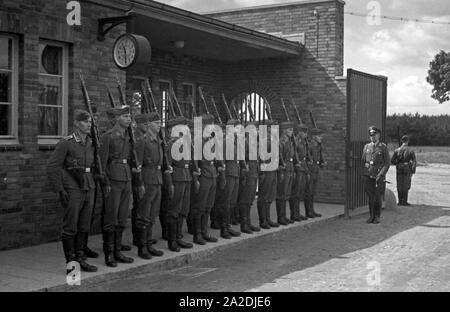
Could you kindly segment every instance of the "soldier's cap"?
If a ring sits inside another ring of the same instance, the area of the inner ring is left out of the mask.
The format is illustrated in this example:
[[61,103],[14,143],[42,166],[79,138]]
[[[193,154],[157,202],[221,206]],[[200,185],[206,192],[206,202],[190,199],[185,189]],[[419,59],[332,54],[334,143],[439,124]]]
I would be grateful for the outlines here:
[[202,117],[202,121],[203,125],[213,124],[215,120],[214,116],[210,114],[205,114],[200,117]]
[[139,114],[135,116],[135,120],[137,124],[142,124],[144,123],[158,121],[159,119],[158,114],[154,112],[150,112],[152,113],[143,114]]
[[246,124],[246,126],[253,125],[253,126],[257,126],[261,123],[257,121],[247,121]]
[[295,124],[291,121],[284,121],[280,122],[280,129],[284,130],[285,129],[294,128]]
[[296,128],[299,130],[306,132],[308,130],[308,126],[306,124],[302,123],[298,123],[297,125],[296,123]]
[[236,125],[240,124],[240,121],[237,119],[231,119],[227,121],[227,125]]
[[404,142],[408,142],[409,140],[409,136],[405,135],[401,137],[401,141]]
[[325,131],[321,129],[317,128],[312,128],[311,131],[311,135],[322,135]]
[[178,117],[168,120],[166,120],[166,127],[173,127],[177,125],[186,125],[187,123],[186,118],[182,117]]
[[377,133],[381,133],[381,130],[375,126],[370,126],[368,129],[369,134],[370,136],[374,136]]
[[112,109],[113,111],[114,116],[120,116],[125,114],[129,114],[130,112],[130,107],[128,105],[124,105],[126,106],[116,107]]
[[88,121],[90,117],[90,115],[87,111],[79,109],[75,109],[74,114],[74,120],[77,121]]

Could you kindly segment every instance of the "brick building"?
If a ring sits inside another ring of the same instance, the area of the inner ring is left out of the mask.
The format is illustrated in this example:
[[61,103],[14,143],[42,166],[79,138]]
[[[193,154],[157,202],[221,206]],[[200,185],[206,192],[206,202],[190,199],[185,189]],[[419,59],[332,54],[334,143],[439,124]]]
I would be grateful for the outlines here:
[[[283,119],[280,98],[293,99],[306,123],[310,125],[307,112],[312,110],[317,120],[318,126],[326,130],[324,151],[328,166],[322,173],[318,201],[343,204],[345,189],[345,135],[347,122],[346,81],[343,77],[343,14],[344,2],[340,0],[314,0],[212,13],[200,15],[148,0],[133,2],[122,0],[80,0],[81,25],[70,26],[67,22],[69,0],[3,0],[0,9],[0,250],[41,243],[59,239],[62,214],[57,198],[49,186],[46,176],[46,161],[58,140],[71,132],[73,109],[84,107],[78,76],[81,70],[85,78],[90,96],[101,114],[100,127],[104,130],[107,126],[105,111],[109,104],[105,86],[112,88],[116,97],[116,76],[126,83],[128,96],[133,98],[139,91],[139,82],[149,77],[158,102],[162,103],[171,86],[187,111],[192,98],[200,109],[196,86],[202,86],[208,99],[212,96],[220,103],[221,94],[238,105],[243,93],[266,99],[271,105],[274,118]],[[134,71],[121,71],[114,64],[111,51],[116,38],[127,31],[127,24],[120,24],[107,33],[104,41],[98,41],[98,19],[126,15],[130,9],[134,12],[134,22],[128,25],[128,31],[147,37],[152,47],[152,58],[150,63]],[[93,227],[98,228],[98,216]],[[220,113],[225,113],[219,104]]]

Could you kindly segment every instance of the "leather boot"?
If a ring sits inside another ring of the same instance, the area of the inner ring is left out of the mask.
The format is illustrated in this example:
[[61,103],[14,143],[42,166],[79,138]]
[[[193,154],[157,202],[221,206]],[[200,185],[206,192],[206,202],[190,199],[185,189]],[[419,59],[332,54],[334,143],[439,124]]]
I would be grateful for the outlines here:
[[195,233],[193,217],[192,217],[191,213],[189,213],[187,219],[186,217],[186,222],[187,226],[188,234],[194,235]]
[[233,225],[237,225],[240,224],[241,220],[240,209],[237,203],[236,205],[233,210],[234,210],[234,217],[237,224],[233,224]]
[[271,203],[264,203],[264,207],[267,220],[267,224],[271,227],[272,227],[276,228],[280,226],[278,223],[271,220],[270,213]]
[[[131,217],[132,237],[132,244],[137,247],[139,247],[139,236],[136,224],[137,214],[137,209],[135,201],[135,198],[133,198],[133,207],[131,211]],[[121,249],[123,251],[128,251],[130,250],[123,249],[124,244]]]
[[208,233],[208,221],[209,215],[207,214],[203,214],[201,217],[201,232],[203,239],[207,242],[216,242],[219,240]]
[[311,208],[311,200],[308,196],[308,198],[305,198],[304,203],[305,207],[305,211],[306,215],[304,215],[308,218],[315,218],[315,216],[312,212]]
[[266,211],[265,207],[265,203],[257,201],[257,207],[259,219],[259,223],[261,228],[264,229],[270,229],[270,227],[268,223],[267,222]]
[[62,238],[62,242],[64,254],[65,255],[66,263],[68,263],[76,260],[75,245],[75,239],[74,237],[64,236]]
[[314,196],[311,200],[310,205],[312,214],[316,217],[320,217],[322,216],[321,214],[316,212],[314,209]]
[[227,224],[227,230],[229,234],[233,237],[238,237],[242,234],[238,231],[235,231],[235,230],[231,228],[231,224]]
[[397,192],[398,194],[398,201],[397,205],[401,206],[402,204],[403,206],[403,194],[402,192],[398,190]]
[[[285,203],[285,202],[281,200],[277,200],[276,202],[277,220],[278,224],[285,226],[289,225],[284,215],[283,214],[283,203]],[[285,204],[284,207],[285,209]]]
[[372,223],[374,219],[374,216],[373,203],[372,204],[370,200],[369,203],[369,211],[370,215],[366,222],[368,224]]
[[289,200],[290,214],[291,212],[290,219],[297,222],[303,221],[302,220],[300,217],[299,207],[300,203],[299,199],[296,198],[294,199]]
[[176,239],[177,245],[181,248],[183,248],[188,249],[193,247],[193,244],[186,242],[181,239],[183,238],[182,231],[182,227],[184,219],[184,218],[180,216],[177,220],[176,223],[176,235],[177,241]]
[[87,246],[88,244],[89,233],[83,233],[84,242],[85,250],[84,248],[84,253],[85,259],[83,260],[86,260],[86,258],[98,258],[99,256],[100,255],[96,252],[92,250]]
[[138,249],[138,256],[143,259],[147,260],[152,258],[146,247],[147,243],[147,229],[145,228],[136,228],[134,234],[135,236]]
[[237,215],[235,211],[236,207],[232,207],[234,208],[230,209],[230,224],[232,225],[236,225],[240,224],[238,223],[238,219],[236,218],[236,214]]
[[163,251],[158,250],[153,247],[152,245],[156,243],[153,242],[156,240],[152,239],[152,231],[153,227],[152,224],[149,224],[147,228],[147,233],[146,231],[147,236],[146,241],[146,247],[148,252],[153,256],[159,257],[164,255]]
[[378,224],[380,223],[381,207],[381,202],[375,202],[373,205],[374,209],[373,207],[374,214],[374,218],[372,223],[374,224]]
[[402,194],[404,194],[404,205],[406,206],[410,206],[410,204],[408,202],[408,191],[406,191]]
[[203,238],[202,234],[201,221],[201,216],[195,216],[192,221],[193,221],[193,227],[194,233],[193,242],[200,245],[205,245],[206,243],[206,242]]
[[116,229],[114,233],[114,257],[117,262],[126,263],[133,263],[134,259],[133,258],[124,256],[121,252],[123,229],[117,228]]
[[114,257],[114,233],[115,232],[112,231],[108,232],[103,232],[103,248],[105,256],[105,264],[109,267],[117,267],[117,263]]
[[168,234],[167,223],[164,219],[164,217],[160,215],[159,218],[162,232],[162,236],[163,240],[168,240]]
[[221,229],[221,227],[220,223],[218,219],[218,216],[217,207],[213,207],[210,214],[210,219],[211,225],[210,225],[212,229]]
[[253,233],[250,229],[248,225],[246,209],[248,207],[244,204],[240,204],[239,207],[240,212],[241,222],[240,228],[242,233],[251,234]]
[[225,239],[231,239],[231,236],[226,225],[223,225],[221,228],[220,233],[220,237],[224,238]]
[[78,233],[75,237],[75,246],[76,260],[80,265],[80,266],[81,271],[88,272],[95,272],[98,270],[97,267],[89,264],[84,260],[85,255],[84,253],[86,240],[85,239],[85,234],[88,234],[86,233]]
[[168,242],[168,249],[174,252],[179,252],[180,250],[176,240],[177,228],[176,220],[172,219],[168,219],[166,223],[166,227]]
[[251,220],[251,212],[252,204],[248,204],[246,208],[246,215],[247,223],[249,227],[252,232],[259,232],[261,229],[257,226],[252,225]]

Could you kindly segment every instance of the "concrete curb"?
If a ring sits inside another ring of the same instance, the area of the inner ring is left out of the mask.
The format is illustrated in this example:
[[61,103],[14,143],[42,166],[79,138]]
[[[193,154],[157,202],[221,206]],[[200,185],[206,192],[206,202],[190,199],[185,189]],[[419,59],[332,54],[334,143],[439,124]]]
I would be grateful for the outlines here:
[[[255,243],[255,240],[263,237],[265,238],[269,236],[275,238],[286,233],[288,231],[300,228],[308,229],[328,223],[339,219],[344,218],[344,214],[338,215],[313,221],[307,223],[303,222],[296,223],[287,227],[281,227],[269,230],[263,230],[257,234],[233,239],[225,244],[219,245],[208,244],[208,248],[204,249],[188,251],[170,258],[162,259],[154,261],[114,272],[109,272],[99,275],[89,277],[82,279],[83,287],[91,287],[102,283],[127,277],[134,275],[173,269],[199,261],[207,258],[218,252],[246,243]],[[73,287],[66,284],[60,284],[62,285],[41,288],[33,291],[42,292],[60,292],[73,290]],[[367,213],[367,209],[358,209],[352,212],[352,217]]]

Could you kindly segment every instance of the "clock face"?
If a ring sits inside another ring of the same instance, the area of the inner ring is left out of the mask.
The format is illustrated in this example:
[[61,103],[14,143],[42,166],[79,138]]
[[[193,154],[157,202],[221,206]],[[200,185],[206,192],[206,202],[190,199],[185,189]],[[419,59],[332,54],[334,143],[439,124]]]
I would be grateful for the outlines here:
[[135,39],[128,35],[124,35],[119,38],[116,42],[114,46],[114,60],[118,67],[122,68],[126,68],[132,65],[136,57],[136,44]]

